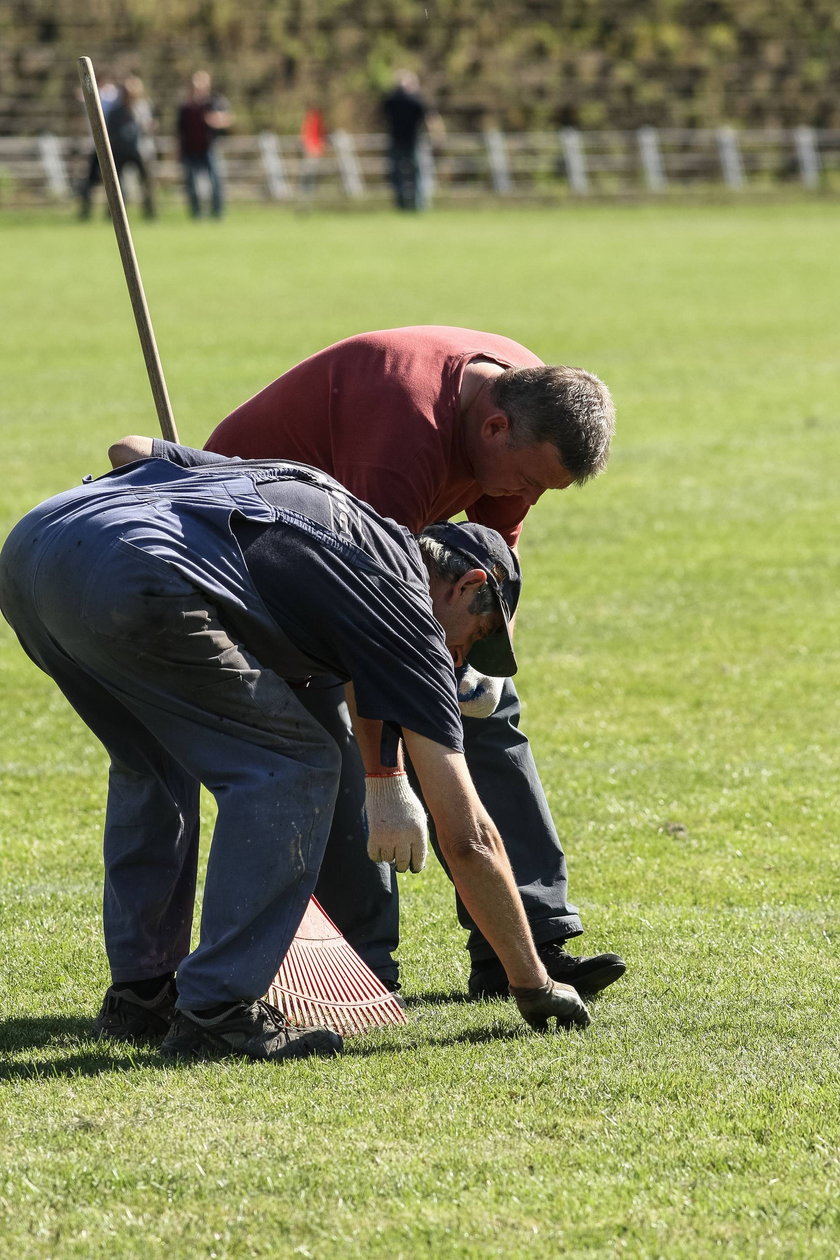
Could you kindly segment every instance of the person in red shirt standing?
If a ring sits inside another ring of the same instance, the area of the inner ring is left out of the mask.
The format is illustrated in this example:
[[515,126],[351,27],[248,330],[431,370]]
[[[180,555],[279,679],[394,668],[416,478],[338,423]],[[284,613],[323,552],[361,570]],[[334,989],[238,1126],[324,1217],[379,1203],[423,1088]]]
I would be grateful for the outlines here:
[[[414,531],[464,511],[470,520],[495,529],[515,548],[527,512],[545,491],[587,481],[605,468],[614,424],[614,408],[606,385],[582,369],[548,366],[523,346],[503,336],[454,327],[422,326],[373,332],[347,338],[293,367],[225,418],[207,441],[206,450],[230,456],[292,459],[324,470],[381,513]],[[566,862],[526,736],[519,730],[520,704],[512,681],[483,677],[466,670],[459,685],[467,764],[481,800],[502,835],[539,954],[551,976],[589,994],[600,991],[625,972],[624,961],[613,952],[582,959],[566,952],[565,942],[584,931],[577,908],[568,901]],[[350,858],[366,846],[369,856],[389,855],[400,841],[420,845],[414,802],[404,777],[365,776],[340,684],[321,683],[299,691],[300,699],[336,739],[343,755],[343,771],[333,824],[315,895],[360,955],[391,989],[398,988],[398,966],[393,957],[399,938],[398,893],[393,867],[386,862],[361,863]],[[469,930],[470,994],[475,998],[508,993],[502,964],[458,900],[459,921]],[[148,453],[148,439],[125,439],[120,459]]]
[[328,135],[323,113],[317,106],[311,105],[305,110],[300,131],[300,141],[302,153],[300,187],[304,201],[310,202],[315,192],[321,160],[326,154]]

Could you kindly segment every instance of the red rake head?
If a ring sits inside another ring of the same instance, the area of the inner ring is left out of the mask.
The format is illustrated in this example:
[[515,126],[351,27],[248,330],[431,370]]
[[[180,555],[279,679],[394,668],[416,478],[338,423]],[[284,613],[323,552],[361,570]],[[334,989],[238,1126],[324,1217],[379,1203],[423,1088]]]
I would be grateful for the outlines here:
[[325,1026],[345,1035],[363,1032],[373,1027],[405,1023],[406,1017],[398,1002],[351,947],[314,898],[309,904],[293,941],[267,994],[267,999],[281,1010],[294,1024]]

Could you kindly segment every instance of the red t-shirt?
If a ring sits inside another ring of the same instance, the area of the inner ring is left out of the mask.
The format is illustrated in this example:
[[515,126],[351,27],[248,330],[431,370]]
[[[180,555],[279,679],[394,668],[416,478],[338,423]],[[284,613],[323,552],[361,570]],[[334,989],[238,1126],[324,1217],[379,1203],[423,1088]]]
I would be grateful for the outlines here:
[[312,157],[322,157],[326,151],[327,133],[323,115],[319,109],[310,109],[305,112],[301,126],[300,137],[303,150],[306,155]]
[[529,506],[521,497],[483,497],[468,463],[459,418],[459,393],[465,365],[480,357],[503,366],[539,366],[543,362],[524,347],[505,337],[455,327],[419,326],[361,334],[332,345],[300,363],[232,412],[213,432],[205,448],[220,454],[248,458],[281,458],[309,464],[332,475],[358,497],[416,533],[429,524],[464,511],[471,520],[497,529],[511,546],[516,541]]

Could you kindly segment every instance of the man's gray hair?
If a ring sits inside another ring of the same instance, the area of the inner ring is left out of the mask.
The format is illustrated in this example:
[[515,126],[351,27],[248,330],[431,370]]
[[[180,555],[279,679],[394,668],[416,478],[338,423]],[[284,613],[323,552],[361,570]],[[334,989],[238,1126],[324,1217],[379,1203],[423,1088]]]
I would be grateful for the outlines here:
[[493,379],[490,392],[493,402],[510,419],[512,444],[518,448],[550,442],[557,450],[562,464],[577,483],[582,483],[599,474],[606,465],[615,424],[615,408],[608,388],[599,378],[582,369],[565,366],[541,366],[507,369]]
[[[437,576],[448,582],[453,582],[475,567],[474,562],[447,545],[421,532],[416,538],[422,554],[428,565]],[[486,581],[477,591],[468,609],[471,614],[482,615],[492,614],[498,615],[498,605],[490,585]]]

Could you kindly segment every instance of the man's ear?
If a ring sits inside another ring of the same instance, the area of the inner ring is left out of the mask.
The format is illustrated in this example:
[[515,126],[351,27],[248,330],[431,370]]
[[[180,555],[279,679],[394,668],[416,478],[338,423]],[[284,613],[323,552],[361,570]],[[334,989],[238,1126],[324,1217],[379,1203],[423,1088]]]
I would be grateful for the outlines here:
[[453,584],[451,588],[451,598],[455,599],[465,593],[469,594],[471,599],[480,587],[486,583],[487,575],[485,571],[479,568],[474,568],[459,577]]
[[509,440],[511,429],[510,421],[506,413],[500,410],[494,410],[482,419],[480,434],[483,439],[490,440],[501,438]]

